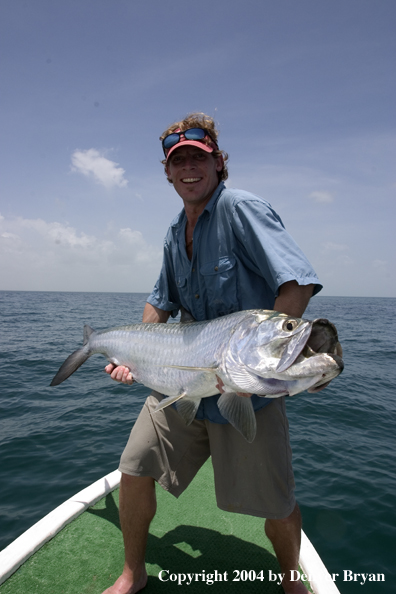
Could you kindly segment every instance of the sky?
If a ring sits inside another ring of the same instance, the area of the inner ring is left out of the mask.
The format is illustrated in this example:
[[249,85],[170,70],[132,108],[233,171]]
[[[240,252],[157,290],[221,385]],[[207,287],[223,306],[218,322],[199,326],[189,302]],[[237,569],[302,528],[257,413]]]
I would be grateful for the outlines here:
[[163,240],[170,222],[183,206],[181,200],[164,176],[159,135],[173,122],[196,110],[214,116],[220,130],[219,145],[230,154],[227,186],[248,190],[268,200],[312,263],[324,287],[322,295],[396,297],[395,241],[396,203],[395,49],[396,3],[392,0],[207,0],[138,1],[128,0],[0,0],[0,123],[1,127],[0,224],[0,290],[151,292],[161,266]]

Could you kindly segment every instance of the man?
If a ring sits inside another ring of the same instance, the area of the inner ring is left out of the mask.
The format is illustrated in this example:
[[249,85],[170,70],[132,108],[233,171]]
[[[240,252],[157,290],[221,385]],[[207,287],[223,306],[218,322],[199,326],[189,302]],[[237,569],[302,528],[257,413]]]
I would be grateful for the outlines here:
[[[227,177],[227,154],[218,149],[217,134],[213,119],[203,114],[192,114],[168,128],[161,137],[165,158],[163,162],[168,180],[182,199],[184,208],[172,222],[164,242],[164,258],[161,273],[144,309],[143,322],[167,322],[170,315],[175,316],[182,305],[197,320],[211,319],[237,311],[256,308],[271,309],[301,318],[312,294],[321,289],[314,271],[298,247],[287,233],[279,217],[265,200],[246,192],[226,189],[223,182]],[[203,399],[193,422],[188,428],[173,407],[167,407],[155,415],[150,414],[162,396],[154,392],[147,400],[135,424],[121,459],[120,516],[125,548],[124,572],[106,594],[132,594],[145,587],[147,579],[144,558],[149,526],[156,510],[154,480],[177,497],[188,485],[202,464],[211,455],[215,474],[217,503],[220,508],[265,518],[265,530],[273,545],[284,576],[282,586],[287,594],[300,594],[308,592],[302,582],[292,581],[290,571],[298,568],[301,531],[301,517],[294,495],[294,483],[284,398],[269,400],[247,393],[240,397],[251,397],[256,411],[257,435],[250,445],[220,414],[216,404],[218,396]],[[111,365],[105,368],[114,380],[130,384],[134,380],[128,369]],[[221,380],[217,388],[222,391]]]

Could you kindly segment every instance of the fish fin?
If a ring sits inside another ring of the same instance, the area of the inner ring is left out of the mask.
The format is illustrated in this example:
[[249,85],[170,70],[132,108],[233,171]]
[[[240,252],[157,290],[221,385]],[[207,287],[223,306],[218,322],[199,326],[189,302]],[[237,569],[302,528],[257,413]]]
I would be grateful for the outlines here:
[[83,346],[85,346],[89,340],[90,336],[96,331],[88,325],[86,325],[84,326],[83,335]]
[[83,346],[83,347],[77,350],[70,355],[64,362],[61,366],[51,382],[49,386],[57,386],[69,377],[90,357],[91,353],[87,346]]
[[230,393],[226,392],[219,397],[218,406],[220,412],[226,420],[228,420],[243,436],[250,443],[254,440],[256,433],[256,420],[251,398],[238,396],[236,393]]
[[163,399],[156,407],[154,411],[155,412],[157,412],[168,406],[188,394],[185,391],[180,394],[176,396],[170,396],[168,397]]
[[176,369],[187,371],[197,371],[210,372],[214,373],[218,371],[218,367],[199,367],[189,366],[169,365],[164,365],[163,367],[171,368]]
[[196,415],[201,399],[197,400],[189,400],[185,398],[177,401],[175,405],[178,412],[183,419],[186,425],[190,425],[194,419]]
[[195,318],[193,317],[191,313],[186,310],[182,305],[180,309],[181,313],[180,323],[189,323],[196,322]]

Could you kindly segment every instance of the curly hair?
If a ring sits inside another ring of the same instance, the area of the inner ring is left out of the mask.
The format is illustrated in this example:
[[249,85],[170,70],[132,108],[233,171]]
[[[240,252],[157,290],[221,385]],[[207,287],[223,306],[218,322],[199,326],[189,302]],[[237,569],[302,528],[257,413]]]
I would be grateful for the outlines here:
[[[183,131],[192,128],[202,128],[208,131],[211,137],[217,144],[219,132],[216,128],[215,122],[213,118],[201,112],[194,112],[187,115],[183,120],[173,123],[164,131],[160,137],[161,141],[167,136],[177,130]],[[229,157],[225,151],[221,150],[215,150],[211,153],[214,158],[222,157],[223,161],[223,168],[218,174],[219,181],[225,181],[228,177],[228,169],[226,163]],[[167,175],[166,170],[166,159],[161,161],[165,169],[165,175]],[[208,145],[210,141],[203,140]],[[170,179],[168,177],[168,182],[172,183]]]

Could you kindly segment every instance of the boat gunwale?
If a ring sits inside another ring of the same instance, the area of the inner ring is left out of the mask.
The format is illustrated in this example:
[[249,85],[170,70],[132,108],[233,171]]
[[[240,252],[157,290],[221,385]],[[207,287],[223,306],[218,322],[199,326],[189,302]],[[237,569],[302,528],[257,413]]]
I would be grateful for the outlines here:
[[[85,488],[64,502],[32,526],[0,552],[0,585],[6,581],[15,571],[47,542],[55,536],[68,524],[101,499],[119,487],[122,472],[115,470]],[[314,594],[341,594],[331,577],[327,569],[312,543],[302,529],[301,534],[300,567],[305,575],[309,576],[309,582]]]
[[61,504],[32,526],[0,552],[0,585],[4,582],[26,561],[47,542],[57,534],[69,523],[75,519],[87,509],[119,486],[121,475],[120,471],[115,470],[85,488]]

